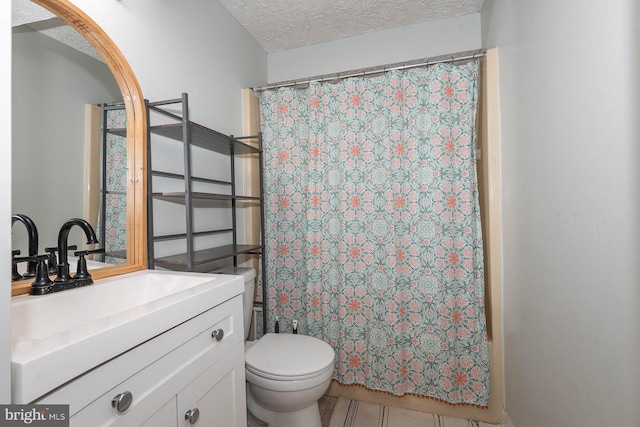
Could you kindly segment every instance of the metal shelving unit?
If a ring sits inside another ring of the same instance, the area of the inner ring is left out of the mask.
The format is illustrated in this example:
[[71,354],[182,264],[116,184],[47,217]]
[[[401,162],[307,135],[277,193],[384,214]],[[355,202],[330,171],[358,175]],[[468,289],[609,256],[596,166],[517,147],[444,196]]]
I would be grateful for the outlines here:
[[[227,259],[233,259],[233,266],[237,268],[239,255],[261,255],[262,283],[266,283],[266,268],[264,231],[263,165],[262,135],[242,137],[229,136],[195,123],[189,120],[188,95],[184,92],[180,98],[156,102],[146,101],[148,121],[148,152],[147,160],[148,182],[147,204],[148,220],[148,267],[185,271],[201,271],[211,263]],[[192,165],[192,150],[193,146],[229,157],[229,179],[214,179],[194,175]],[[182,144],[183,174],[155,169],[152,164],[153,141],[159,137]],[[184,232],[161,234],[154,233],[154,204],[156,200],[184,206]],[[238,194],[236,181],[235,158],[240,155],[256,155],[259,166],[260,190],[258,195]],[[245,202],[260,206],[260,242],[239,242],[237,217]],[[231,218],[230,227],[208,228],[194,223],[194,207],[220,207],[221,203],[225,205]],[[156,256],[156,242],[186,241],[186,250],[170,255]],[[196,239],[216,235],[231,239],[227,243],[196,250]],[[174,182],[183,182],[184,191],[160,191],[154,189],[154,177]],[[216,188],[225,188],[227,191],[194,191],[194,184]],[[152,124],[154,116],[162,119],[163,123]],[[264,325],[266,325],[266,310],[263,306]]]

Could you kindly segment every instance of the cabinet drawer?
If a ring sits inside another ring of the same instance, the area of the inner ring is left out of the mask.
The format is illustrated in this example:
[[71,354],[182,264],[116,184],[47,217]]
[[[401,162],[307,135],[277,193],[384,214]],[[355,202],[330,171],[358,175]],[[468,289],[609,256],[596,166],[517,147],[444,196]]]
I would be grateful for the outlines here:
[[[241,295],[236,297],[150,340],[85,374],[68,384],[58,389],[37,403],[70,403],[71,426],[104,425],[140,425],[179,390],[207,366],[221,357],[244,339]],[[130,407],[120,415],[112,405],[112,400],[117,394],[130,392],[133,398]],[[223,330],[223,335],[219,341],[212,336],[213,331]]]

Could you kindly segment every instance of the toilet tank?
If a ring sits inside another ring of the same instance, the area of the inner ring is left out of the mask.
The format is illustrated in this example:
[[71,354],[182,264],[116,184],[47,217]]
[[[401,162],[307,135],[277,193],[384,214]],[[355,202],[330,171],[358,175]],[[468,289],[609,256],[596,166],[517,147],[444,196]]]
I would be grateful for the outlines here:
[[256,272],[254,268],[239,267],[235,267],[234,266],[221,268],[213,271],[211,273],[243,276],[243,278],[245,285],[244,291],[242,295],[243,303],[244,328],[245,336],[245,340],[248,338],[252,315],[253,307]]

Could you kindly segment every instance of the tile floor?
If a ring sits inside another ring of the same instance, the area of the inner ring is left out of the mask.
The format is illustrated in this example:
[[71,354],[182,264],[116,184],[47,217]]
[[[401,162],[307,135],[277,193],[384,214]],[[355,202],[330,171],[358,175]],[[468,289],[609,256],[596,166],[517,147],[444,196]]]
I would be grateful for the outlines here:
[[328,427],[336,404],[338,400],[338,397],[333,397],[324,395],[320,398],[318,402],[322,423],[322,427]]
[[502,424],[497,425],[425,413],[398,408],[379,405],[342,398],[323,396],[319,401],[319,406],[322,423],[322,427],[506,427]]

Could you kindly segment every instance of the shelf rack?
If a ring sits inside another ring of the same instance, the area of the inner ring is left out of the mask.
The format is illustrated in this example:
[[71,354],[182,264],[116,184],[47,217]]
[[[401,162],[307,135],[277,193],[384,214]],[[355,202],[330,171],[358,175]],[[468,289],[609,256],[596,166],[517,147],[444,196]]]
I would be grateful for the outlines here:
[[[233,259],[233,266],[237,268],[239,255],[260,255],[262,279],[262,283],[266,283],[266,263],[264,233],[263,161],[262,138],[261,134],[244,137],[237,137],[226,135],[189,120],[188,95],[184,92],[180,98],[156,102],[146,102],[148,120],[147,157],[148,188],[147,197],[148,233],[148,268],[160,267],[172,270],[189,271],[201,271],[206,265],[229,258]],[[230,167],[229,179],[214,179],[194,175],[192,165],[192,147],[197,147],[229,157]],[[184,205],[185,232],[156,235],[154,231],[154,200],[160,200],[171,203]],[[159,136],[182,144],[182,164],[183,173],[178,173],[154,169],[151,160],[154,140]],[[238,195],[236,179],[235,158],[240,155],[256,155],[259,166],[259,195]],[[238,242],[238,232],[237,215],[240,209],[245,209],[238,204],[247,202],[260,206],[260,241],[256,243]],[[198,229],[194,223],[194,208],[212,206],[219,207],[222,202],[227,206],[231,217],[231,227]],[[157,257],[155,247],[156,242],[166,242],[173,240],[186,240],[186,251],[175,254]],[[231,235],[230,243],[196,250],[196,238],[213,235]],[[183,181],[184,191],[154,191],[153,177],[163,178],[172,181]],[[229,192],[203,191],[194,191],[194,182],[218,188],[227,188]],[[153,124],[152,116],[159,115],[169,123]],[[263,324],[266,328],[266,307],[263,307]],[[266,301],[266,287],[263,286],[263,301]],[[180,104],[180,114],[175,113],[177,104]]]

